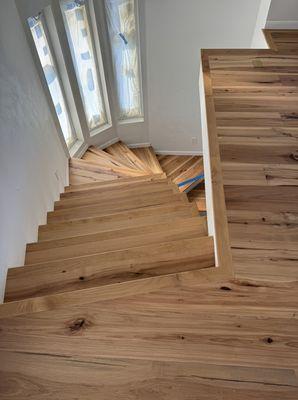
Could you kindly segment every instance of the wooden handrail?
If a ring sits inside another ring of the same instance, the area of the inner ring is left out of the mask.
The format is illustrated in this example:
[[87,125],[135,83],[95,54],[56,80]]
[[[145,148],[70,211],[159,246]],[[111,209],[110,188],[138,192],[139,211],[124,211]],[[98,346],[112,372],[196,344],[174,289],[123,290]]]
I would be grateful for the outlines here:
[[216,264],[226,278],[232,278],[234,274],[230,244],[226,209],[221,166],[219,145],[218,141],[216,123],[216,118],[209,61],[209,50],[202,50],[201,83],[200,92],[201,90],[202,124],[203,146],[204,161],[207,213],[209,234],[214,237],[216,257]]

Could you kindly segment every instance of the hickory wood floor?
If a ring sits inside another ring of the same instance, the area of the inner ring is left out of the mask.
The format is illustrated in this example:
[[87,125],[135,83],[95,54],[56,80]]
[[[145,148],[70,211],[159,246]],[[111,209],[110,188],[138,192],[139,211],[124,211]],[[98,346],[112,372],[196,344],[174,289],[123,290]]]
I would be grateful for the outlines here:
[[0,320],[0,399],[67,400],[81,399],[154,400],[296,400],[298,396],[298,375],[297,216],[297,135],[298,54],[274,54],[251,50],[243,56],[235,51],[210,55],[210,63],[229,223],[236,276],[233,281],[200,284],[194,281],[178,282],[175,286],[149,293],[65,308]]

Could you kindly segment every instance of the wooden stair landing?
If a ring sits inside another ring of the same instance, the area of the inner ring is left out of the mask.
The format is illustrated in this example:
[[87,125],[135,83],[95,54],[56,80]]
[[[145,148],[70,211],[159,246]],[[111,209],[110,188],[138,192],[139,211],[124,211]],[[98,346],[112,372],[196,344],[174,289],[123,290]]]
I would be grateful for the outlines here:
[[[67,298],[77,295],[77,301],[81,302],[83,296],[90,299],[90,291],[96,289],[97,293],[106,287],[110,289],[109,296],[117,296],[123,292],[122,285],[128,285],[128,291],[132,286],[138,292],[136,285],[140,281],[140,287],[144,290],[144,281],[148,280],[148,290],[154,290],[154,284],[158,288],[167,282],[171,282],[181,274],[198,272],[203,269],[213,269],[215,264],[213,239],[208,237],[206,218],[198,215],[198,211],[169,179],[157,167],[157,160],[150,149],[146,152],[146,168],[152,167],[157,173],[146,174],[135,177],[118,178],[114,180],[71,185],[55,204],[54,211],[48,213],[47,224],[39,228],[38,243],[28,244],[24,267],[9,268],[6,285],[5,302],[15,308],[15,313],[25,313],[34,308],[36,312],[60,303],[62,308]],[[82,169],[88,171],[92,167],[101,164],[104,157],[90,150],[92,159],[78,160]],[[123,160],[131,162],[132,168],[139,169],[141,164],[130,155],[121,143]],[[120,167],[120,162],[112,167],[113,162],[108,154],[107,158],[113,169]],[[94,160],[93,156],[101,158],[98,164]],[[105,297],[109,292],[102,291]],[[128,159],[123,158],[128,153]]]
[[[10,271],[6,303],[0,307],[0,399],[69,400],[79,399],[98,400],[206,400],[298,400],[297,293],[297,167],[294,162],[298,136],[294,99],[298,96],[297,63],[297,30],[291,34],[282,32],[272,35],[282,47],[278,53],[271,50],[211,50],[203,56],[204,67],[211,56],[212,72],[208,71],[207,80],[216,98],[212,127],[218,126],[213,141],[220,164],[217,170],[213,183],[224,187],[232,246],[235,278],[220,273],[220,268],[205,267],[213,246],[206,234],[206,219],[201,217],[195,205],[185,202],[185,196],[180,195],[182,200],[129,209],[110,209],[108,205],[91,216],[82,215],[77,219],[56,221],[40,227],[38,242],[27,246],[26,266]],[[127,198],[129,190],[134,197],[138,187],[145,197],[148,186],[156,196],[161,181],[168,192],[171,180],[163,174],[121,178],[115,175],[81,171],[60,198],[67,210],[89,208],[88,197],[103,203],[108,194],[113,198]],[[123,155],[120,166],[135,170],[140,167],[127,160]],[[174,263],[181,257],[183,272],[168,273],[182,267]],[[183,271],[187,264],[197,269]],[[144,277],[130,275],[136,273],[151,275]],[[171,197],[179,192],[172,187]],[[58,202],[53,215],[61,209]],[[108,155],[110,166],[114,156]],[[144,163],[147,158],[138,156]]]

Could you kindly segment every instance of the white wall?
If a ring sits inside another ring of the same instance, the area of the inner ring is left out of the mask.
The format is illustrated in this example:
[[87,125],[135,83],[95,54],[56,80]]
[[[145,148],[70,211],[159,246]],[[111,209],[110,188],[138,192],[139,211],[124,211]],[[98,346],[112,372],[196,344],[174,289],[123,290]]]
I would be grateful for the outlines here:
[[261,2],[257,18],[254,35],[253,36],[251,47],[254,48],[260,49],[261,48],[268,48],[269,47],[266,39],[264,33],[263,35],[263,30],[266,26],[269,9],[271,4],[271,0],[261,0]]
[[54,201],[67,182],[67,160],[58,137],[44,94],[24,33],[15,5],[14,1],[1,1],[0,28],[0,181],[1,185],[0,204],[0,297],[3,293],[7,267],[23,265],[24,260],[25,244],[36,240],[37,228],[39,224],[45,223],[46,211],[52,208]]
[[298,0],[272,0],[271,5],[269,12],[267,24],[267,28],[287,29],[298,29]]
[[[170,151],[184,151],[188,152],[201,151],[200,110],[198,89],[199,85],[200,48],[249,48],[252,42],[261,0],[165,0],[143,0],[145,4],[145,13],[147,56],[148,104],[149,120],[149,140],[157,150]],[[192,137],[197,138],[198,144],[192,146]]]

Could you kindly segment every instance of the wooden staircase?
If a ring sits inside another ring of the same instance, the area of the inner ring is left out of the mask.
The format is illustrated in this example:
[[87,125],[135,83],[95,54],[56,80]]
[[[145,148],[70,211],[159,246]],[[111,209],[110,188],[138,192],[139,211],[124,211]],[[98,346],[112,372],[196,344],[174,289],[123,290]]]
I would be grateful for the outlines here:
[[[173,182],[191,163],[191,159],[172,156],[154,156],[152,149],[127,150],[125,145],[118,144],[108,151],[90,148],[81,161],[71,160],[70,185],[57,203],[48,224],[39,228],[38,242],[27,245],[25,266],[9,270],[5,304],[0,306],[0,400],[62,400],[193,400],[297,400],[298,396],[298,311],[298,249],[297,245],[298,209],[297,205],[298,187],[297,145],[298,141],[298,31],[273,31],[266,34],[273,50],[205,50],[203,54],[210,159],[212,175],[213,207],[216,232],[217,268],[206,267],[213,264],[213,243],[206,233],[206,220]],[[199,185],[187,195],[195,202],[203,197]],[[117,157],[116,146],[122,155]]]
[[120,141],[103,150],[95,147],[90,147],[81,159],[70,159],[70,185],[55,204],[54,211],[48,213],[47,224],[39,228],[38,243],[28,243],[24,266],[8,269],[5,297],[5,303],[18,303],[17,309],[26,309],[26,300],[53,301],[53,297],[90,289],[105,287],[112,287],[116,284],[151,279],[151,291],[154,286],[154,279],[215,267],[213,238],[208,236],[207,231],[206,216],[200,216],[197,207],[189,202],[184,187],[178,188],[177,183],[203,172],[202,157],[161,156],[158,160],[151,146],[132,150]]

